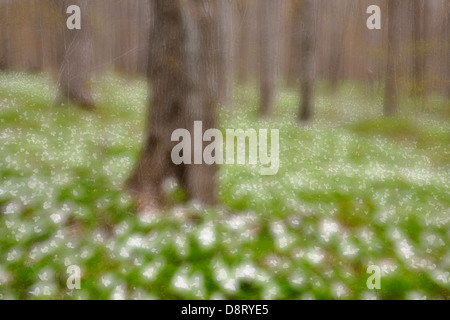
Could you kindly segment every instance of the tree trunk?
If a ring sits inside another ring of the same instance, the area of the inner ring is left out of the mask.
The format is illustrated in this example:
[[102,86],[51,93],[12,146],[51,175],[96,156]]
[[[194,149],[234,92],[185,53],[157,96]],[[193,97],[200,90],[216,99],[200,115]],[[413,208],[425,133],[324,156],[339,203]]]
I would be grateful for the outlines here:
[[255,23],[255,0],[248,0],[244,1],[237,1],[236,4],[239,15],[238,38],[239,36],[238,43],[239,53],[237,59],[237,65],[238,81],[240,84],[247,85],[249,81],[252,70],[251,66],[252,52],[252,38],[255,34],[254,29]]
[[296,1],[292,3],[292,12],[290,24],[290,38],[289,53],[290,51],[289,60],[289,67],[287,73],[287,83],[289,86],[296,87],[298,86],[298,81],[301,74],[301,68],[300,61],[299,57],[301,56],[302,22],[301,17],[301,2]]
[[194,121],[202,121],[204,130],[216,127],[217,86],[215,73],[216,63],[214,49],[215,49],[214,3],[206,0],[151,0],[154,11],[153,29],[150,37],[151,49],[149,64],[149,77],[151,78],[153,95],[149,114],[147,139],[144,148],[134,172],[127,186],[137,200],[140,210],[147,212],[157,212],[165,202],[162,185],[167,178],[176,177],[191,198],[209,206],[216,203],[215,181],[216,166],[203,164],[176,165],[172,162],[171,153],[177,142],[171,142],[171,135],[175,129],[187,129],[194,139]]
[[0,5],[0,22],[1,26],[0,31],[0,70],[7,69],[10,65],[10,60],[9,38],[11,35],[9,34],[10,26],[9,28],[10,23],[9,16],[9,1],[3,1]]
[[398,55],[398,48],[399,36],[398,38],[399,31],[397,30],[398,26],[397,19],[398,15],[398,11],[400,4],[400,0],[388,0],[388,17],[389,21],[388,32],[388,57],[386,75],[384,106],[384,113],[386,116],[390,116],[396,113],[398,106],[398,93],[396,79],[397,75]]
[[424,92],[424,69],[425,65],[424,58],[425,54],[424,23],[424,0],[413,0],[413,17],[414,21],[413,26],[413,39],[414,47],[413,45],[414,61],[413,67],[414,77],[414,96],[423,96]]
[[149,44],[148,42],[150,27],[152,25],[151,18],[150,14],[151,8],[150,4],[146,1],[139,1],[137,11],[138,9],[138,27],[140,28],[139,33],[138,42],[139,48],[137,60],[137,71],[139,76],[145,76],[148,65]]
[[233,7],[232,0],[219,0],[217,9],[218,31],[218,67],[217,71],[219,79],[219,99],[221,104],[227,107],[231,106],[231,102],[233,93],[234,65],[233,66],[234,59],[233,55],[234,51],[233,31]]
[[276,89],[278,62],[280,58],[279,53],[279,44],[278,37],[280,36],[279,32],[281,24],[281,6],[278,0],[259,0],[258,4],[259,8],[258,16],[260,55],[260,114],[264,117],[270,117],[273,112],[276,99]]
[[450,111],[450,42],[447,40],[450,39],[450,2],[447,2],[445,8],[447,13],[446,16],[446,37],[447,41],[446,45],[447,47],[446,52],[447,70],[445,83],[446,81],[446,88],[447,98],[449,101],[447,101],[448,106]]
[[[63,32],[64,56],[60,70],[60,77],[58,80],[60,91],[63,97],[70,101],[74,102],[85,108],[94,108],[94,103],[93,98],[89,87],[89,83],[93,66],[93,45],[91,35],[89,16],[89,6],[87,0],[65,0],[63,1],[57,1],[59,8],[62,12],[64,17],[62,26]],[[75,29],[69,30],[66,25],[66,19],[70,16],[65,12],[70,5],[78,5],[81,10],[81,30]]]
[[328,23],[331,23],[331,48],[330,52],[328,70],[329,68],[329,81],[330,89],[332,93],[336,92],[340,78],[341,74],[342,62],[342,57],[344,53],[344,44],[346,28],[347,23],[351,20],[347,17],[344,17],[344,12],[349,13],[349,7],[347,2],[343,3],[343,1],[330,1],[332,12],[332,19],[330,19]]
[[299,120],[302,122],[307,122],[312,118],[314,89],[315,74],[315,44],[314,44],[316,35],[315,18],[315,9],[313,0],[306,0],[302,3],[301,12],[301,17],[303,25],[302,32],[302,47],[301,64],[302,68],[301,81],[301,106],[299,116]]

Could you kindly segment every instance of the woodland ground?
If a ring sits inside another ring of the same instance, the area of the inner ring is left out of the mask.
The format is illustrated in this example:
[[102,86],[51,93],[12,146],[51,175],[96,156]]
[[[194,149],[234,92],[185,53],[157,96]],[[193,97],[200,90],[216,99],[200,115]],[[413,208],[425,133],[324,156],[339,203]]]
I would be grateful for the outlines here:
[[[258,166],[221,166],[219,183],[221,206],[214,210],[203,210],[194,203],[183,204],[183,192],[168,183],[176,206],[170,211],[151,219],[137,218],[135,206],[121,186],[132,170],[141,146],[145,122],[147,91],[145,81],[128,81],[112,75],[97,79],[92,85],[99,108],[93,113],[72,106],[50,107],[56,90],[46,76],[17,73],[2,73],[0,80],[0,299],[97,299],[144,298],[167,299],[177,298],[276,299],[403,299],[407,298],[450,299],[450,184],[450,127],[447,101],[432,96],[424,105],[403,97],[399,116],[388,119],[381,117],[382,95],[378,89],[370,96],[364,88],[352,83],[343,84],[336,94],[328,94],[325,85],[318,85],[315,122],[303,127],[296,124],[297,92],[287,89],[282,90],[276,112],[272,121],[257,120],[256,114],[258,99],[256,88],[236,88],[234,111],[220,110],[220,128],[274,128],[280,130],[280,170],[276,176],[261,176]],[[66,286],[67,268],[76,264],[82,271],[81,290],[69,291]],[[381,290],[369,290],[366,285],[368,265],[377,265],[382,269]]]

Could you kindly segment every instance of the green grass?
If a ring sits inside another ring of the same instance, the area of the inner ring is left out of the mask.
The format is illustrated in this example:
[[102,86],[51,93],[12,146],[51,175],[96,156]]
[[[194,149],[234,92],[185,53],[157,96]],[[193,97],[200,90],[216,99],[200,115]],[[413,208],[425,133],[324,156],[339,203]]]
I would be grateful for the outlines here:
[[[344,84],[334,96],[326,93],[325,85],[318,84],[314,124],[302,127],[295,122],[298,102],[297,92],[282,89],[274,119],[269,121],[257,119],[258,96],[255,87],[236,88],[234,110],[220,110],[221,128],[272,128],[280,130],[280,170],[276,176],[261,176],[258,166],[221,166],[219,184],[221,206],[214,210],[204,210],[191,203],[180,205],[158,217],[150,219],[137,217],[135,205],[122,187],[138,156],[145,124],[147,93],[145,81],[127,81],[111,75],[95,80],[93,87],[99,109],[89,113],[73,106],[51,107],[56,91],[47,76],[16,73],[2,73],[0,80],[0,299],[83,299],[142,298],[309,299],[402,299],[409,298],[450,299],[449,207],[450,133],[445,101],[433,97],[422,107],[404,97],[398,117],[386,119],[381,116],[382,94],[377,92],[369,98],[363,88],[351,83]],[[373,264],[382,267],[381,290],[370,291],[366,285],[368,266]],[[82,270],[81,290],[69,291],[66,286],[68,265],[78,265]]]

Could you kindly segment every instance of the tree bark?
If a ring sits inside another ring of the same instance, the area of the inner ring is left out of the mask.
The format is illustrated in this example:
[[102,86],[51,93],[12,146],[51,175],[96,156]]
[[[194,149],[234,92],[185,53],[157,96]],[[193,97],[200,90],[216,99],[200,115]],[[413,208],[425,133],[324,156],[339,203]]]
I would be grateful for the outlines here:
[[220,103],[226,107],[231,106],[233,91],[234,69],[234,60],[233,17],[233,5],[232,0],[219,0],[217,9],[218,31],[218,66],[217,71],[219,79],[219,97]]
[[281,6],[278,0],[259,0],[258,4],[259,8],[258,16],[260,55],[260,114],[264,117],[270,117],[273,112],[276,99],[276,86],[278,69],[279,53],[279,44],[278,40],[281,23]]
[[446,37],[447,41],[446,46],[447,48],[446,53],[447,69],[445,83],[446,81],[446,86],[447,100],[448,98],[447,104],[450,111],[450,44],[448,40],[449,38],[450,40],[450,2],[446,2],[446,13],[447,11],[446,18]]
[[236,3],[239,16],[238,36],[238,51],[239,53],[237,57],[237,76],[239,84],[247,85],[250,79],[250,76],[254,70],[252,68],[253,65],[251,60],[254,56],[252,54],[253,45],[252,38],[254,38],[255,32],[256,5],[259,4],[254,0],[248,0],[244,1],[237,1]]
[[10,65],[10,61],[9,36],[10,38],[9,30],[10,30],[9,26],[11,22],[9,20],[9,1],[5,1],[0,4],[0,22],[1,26],[0,31],[0,70],[7,69]]
[[396,113],[398,106],[398,92],[396,80],[397,77],[398,53],[399,31],[397,30],[398,26],[397,19],[398,15],[398,11],[400,4],[400,0],[388,0],[388,18],[389,22],[388,31],[388,57],[386,75],[384,106],[384,115],[389,116],[393,115]]
[[301,73],[301,68],[300,61],[299,57],[301,56],[302,22],[301,17],[301,2],[295,0],[292,4],[292,11],[290,25],[290,40],[289,49],[289,67],[287,73],[287,82],[289,86],[298,86]]
[[344,53],[344,46],[346,27],[350,20],[349,18],[344,16],[345,14],[349,12],[349,7],[347,2],[343,3],[343,1],[330,1],[332,12],[332,19],[330,19],[328,23],[331,23],[331,48],[330,52],[328,70],[329,68],[329,81],[330,89],[332,93],[336,92],[340,78],[341,74],[342,64],[342,57]]
[[303,26],[302,37],[302,47],[301,64],[302,68],[301,83],[301,98],[299,118],[300,122],[307,122],[312,118],[313,106],[314,103],[313,98],[314,94],[315,68],[315,44],[314,44],[316,35],[315,18],[315,9],[313,0],[306,0],[302,3],[301,12],[301,17]]
[[413,39],[414,47],[413,45],[414,62],[413,66],[414,80],[414,95],[421,97],[424,93],[424,69],[425,65],[424,58],[425,54],[424,37],[424,0],[413,0],[413,17],[414,21],[413,26]]
[[[93,60],[94,56],[89,17],[89,6],[87,0],[65,0],[56,2],[63,14],[63,34],[64,55],[60,71],[60,77],[58,81],[61,95],[68,100],[76,103],[85,108],[94,108],[94,101],[89,86],[93,65]],[[68,17],[66,10],[71,5],[78,5],[81,10],[81,29],[68,30],[65,22]]]
[[214,73],[216,66],[214,13],[214,2],[203,0],[151,0],[155,16],[150,38],[151,50],[148,75],[151,79],[153,95],[149,113],[147,138],[140,158],[133,174],[128,183],[128,187],[137,200],[140,210],[147,212],[157,212],[166,202],[162,187],[163,182],[168,178],[176,177],[190,198],[207,205],[216,204],[215,174],[216,170],[215,165],[198,164],[186,165],[174,165],[171,158],[171,151],[178,142],[171,142],[171,135],[175,129],[187,129],[194,139],[194,121],[202,121],[204,130],[216,127],[217,85],[217,78]]

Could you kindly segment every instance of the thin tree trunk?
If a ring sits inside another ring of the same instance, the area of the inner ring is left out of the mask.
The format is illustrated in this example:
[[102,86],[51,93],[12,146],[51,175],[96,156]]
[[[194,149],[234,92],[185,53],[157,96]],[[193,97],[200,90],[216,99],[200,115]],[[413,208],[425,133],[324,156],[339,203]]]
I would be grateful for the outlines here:
[[384,104],[384,113],[386,116],[390,116],[396,113],[398,106],[398,93],[396,80],[397,76],[398,54],[398,44],[399,40],[398,37],[399,31],[397,30],[398,26],[397,19],[398,15],[398,11],[400,4],[400,0],[388,0],[388,17],[389,21],[388,32],[388,59],[387,63]]
[[433,55],[433,51],[430,50],[430,46],[434,40],[435,38],[433,27],[433,2],[428,0],[424,0],[423,19],[423,39],[424,43],[423,62],[423,95],[426,97],[433,89],[433,78],[435,77],[432,66],[430,56]]
[[146,1],[138,1],[138,8],[139,12],[138,17],[138,25],[140,28],[138,42],[139,49],[138,53],[137,64],[137,71],[139,75],[145,75],[148,68],[148,63],[149,45],[148,41],[150,29],[152,23],[150,20],[152,19],[150,15],[151,8],[150,4]]
[[29,27],[30,27],[30,33],[32,34],[33,42],[34,53],[30,53],[28,57],[29,61],[28,70],[32,72],[38,72],[44,70],[43,59],[44,54],[42,46],[43,37],[41,28],[43,23],[41,22],[42,16],[42,11],[40,6],[42,6],[42,2],[38,0],[33,0],[29,5],[33,15],[29,18],[32,22]]
[[414,21],[413,26],[413,39],[414,45],[413,49],[414,57],[414,63],[413,67],[414,77],[414,94],[421,97],[424,93],[424,68],[425,64],[424,59],[425,51],[424,40],[424,0],[413,0],[413,17]]
[[218,27],[218,39],[219,37],[218,46],[218,74],[220,87],[219,88],[219,99],[222,105],[229,107],[231,103],[233,92],[234,66],[233,64],[234,60],[233,54],[234,50],[233,31],[233,5],[232,0],[219,0],[217,11]]
[[273,112],[276,99],[276,88],[279,54],[279,32],[281,24],[281,6],[278,0],[258,0],[259,10],[258,15],[260,55],[260,94],[261,98],[260,105],[260,114],[264,117],[270,117]]
[[315,39],[316,35],[315,18],[315,9],[313,0],[306,0],[302,3],[301,14],[303,24],[302,37],[302,47],[301,64],[302,68],[301,83],[301,98],[299,118],[300,122],[308,122],[312,117],[314,100],[313,99],[314,94],[315,68]]
[[[94,107],[94,101],[89,87],[89,83],[92,71],[94,54],[89,19],[89,6],[87,0],[65,0],[63,1],[57,1],[60,9],[63,13],[64,18],[63,32],[64,56],[61,67],[59,83],[60,93],[69,100],[78,104],[83,107],[88,108]],[[66,10],[71,5],[78,5],[81,10],[81,30],[76,29],[70,30],[66,26],[65,22],[68,17]]]
[[255,4],[254,0],[247,0],[245,1],[237,1],[237,6],[239,13],[239,24],[238,29],[239,39],[238,43],[239,49],[238,62],[238,66],[237,70],[238,74],[238,82],[244,85],[248,84],[250,76],[251,71],[250,64],[252,55],[251,54],[251,49],[254,21],[255,14],[254,10]]
[[124,22],[123,15],[124,17],[123,8],[123,4],[124,4],[122,0],[116,0],[112,3],[113,9],[113,14],[114,16],[116,29],[115,30],[116,32],[113,38],[114,40],[114,58],[116,69],[121,72],[126,72],[126,67],[125,58],[123,54],[125,46],[125,40],[123,37]]
[[337,90],[339,79],[341,74],[342,62],[342,57],[344,53],[344,42],[345,38],[346,26],[350,19],[344,16],[343,12],[348,12],[349,7],[347,2],[339,1],[330,1],[332,11],[332,15],[335,19],[330,19],[329,24],[331,21],[331,49],[329,53],[330,55],[329,65],[330,89],[333,93]]
[[187,192],[189,197],[204,204],[212,205],[216,203],[215,179],[216,169],[215,165],[197,164],[176,166],[171,160],[171,152],[176,143],[171,141],[172,132],[177,129],[188,129],[194,139],[194,121],[202,121],[204,130],[216,127],[217,85],[214,70],[216,65],[214,49],[215,29],[212,2],[205,0],[151,0],[155,16],[153,29],[150,37],[151,49],[149,64],[149,76],[152,81],[152,89],[153,95],[149,114],[147,139],[135,171],[129,181],[128,187],[137,200],[141,210],[151,212],[157,212],[165,202],[162,185],[167,178],[176,177]]
[[447,11],[446,18],[446,37],[447,41],[446,46],[446,59],[447,63],[446,84],[446,88],[447,98],[449,101],[447,101],[450,112],[450,41],[449,43],[448,39],[450,39],[450,1],[447,1],[446,6],[446,13]]
[[10,26],[9,13],[9,5],[10,5],[9,1],[5,1],[0,4],[0,14],[1,22],[0,20],[1,25],[0,32],[0,61],[0,69],[7,69],[10,65],[10,58],[9,37],[12,37],[9,33],[10,29],[9,24]]
[[302,23],[301,16],[301,2],[295,1],[292,4],[291,29],[290,39],[291,38],[289,49],[290,53],[289,60],[289,66],[287,78],[287,82],[289,86],[298,86],[298,82],[301,72],[301,68],[299,56],[301,56]]

